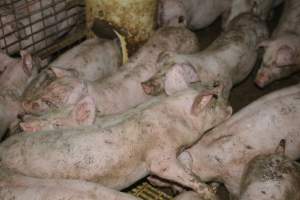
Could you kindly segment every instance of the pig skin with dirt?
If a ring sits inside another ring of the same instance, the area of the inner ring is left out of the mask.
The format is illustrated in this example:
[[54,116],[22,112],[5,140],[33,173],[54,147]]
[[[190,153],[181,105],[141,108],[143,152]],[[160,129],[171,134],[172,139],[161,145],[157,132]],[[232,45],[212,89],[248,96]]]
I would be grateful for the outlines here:
[[265,51],[262,63],[260,68],[256,76],[255,83],[260,87],[264,87],[272,82],[289,76],[296,72],[300,71],[300,1],[296,0],[285,0],[285,5],[283,13],[281,18],[277,27],[273,33],[271,38],[261,43],[258,47],[263,47]]
[[247,77],[255,64],[257,57],[256,47],[258,43],[266,39],[268,34],[265,24],[258,18],[250,14],[242,14],[233,20],[228,30],[222,33],[220,37],[215,40],[208,48],[202,51],[192,54],[166,53],[161,57],[160,61],[161,69],[149,80],[141,84],[148,95],[157,95],[164,91],[169,95],[183,89],[187,88],[191,82],[200,82],[200,84],[212,86],[216,84],[221,84],[224,88],[224,94],[227,99],[232,86],[238,83]]
[[259,155],[252,159],[249,163],[243,174],[243,177],[241,183],[241,189],[240,200],[292,200],[290,199],[296,200],[300,199],[300,166],[297,162],[290,159],[284,155],[284,146],[282,147],[279,146],[275,153],[268,155]]
[[24,51],[21,51],[22,59],[15,59],[10,57],[3,53],[0,53],[1,62],[0,67],[2,71],[0,75],[0,140],[7,130],[11,122],[12,122],[16,119],[18,114],[22,113],[23,111],[20,101],[21,96],[29,82],[37,75],[37,70],[38,68],[36,64],[35,64],[31,55]]
[[186,26],[192,29],[198,29],[203,28],[211,24],[217,17],[221,15],[229,8],[231,4],[231,0],[224,0],[220,1],[216,0],[158,0],[158,14],[157,19],[159,27],[170,26]]
[[[83,42],[60,56],[50,64],[50,68],[54,67],[54,71],[56,68],[68,71],[70,70],[75,72],[79,78],[90,81],[93,81],[104,78],[112,74],[118,70],[122,63],[122,55],[121,48],[117,40],[109,40],[97,38],[89,39]],[[60,75],[58,71],[59,76],[66,76],[63,70]]]
[[[92,96],[96,104],[97,110],[101,116],[102,115],[120,113],[150,99],[151,97],[145,94],[140,84],[142,82],[148,79],[156,73],[159,69],[157,62],[159,55],[164,51],[172,51],[184,53],[189,53],[196,52],[199,48],[198,40],[192,32],[184,28],[167,27],[159,29],[139,51],[129,59],[129,61],[126,65],[122,66],[119,72],[105,79],[92,82],[76,80],[68,77],[68,80],[61,79],[62,84],[55,81],[45,88],[40,88],[34,98],[28,99],[24,102],[23,106],[26,112],[34,114],[42,111],[48,111],[52,109],[51,104],[54,104],[56,108],[61,108],[67,105],[70,105],[68,99],[69,96],[83,96],[88,95]],[[80,89],[76,90],[74,85],[71,89],[66,89],[65,84],[72,86],[71,82],[75,82]],[[58,106],[57,99],[64,99],[67,101],[62,101]],[[45,98],[49,104],[50,105],[46,105]]]
[[122,189],[129,186],[138,180],[150,173],[181,184],[195,190],[207,198],[213,194],[208,186],[200,182],[192,173],[181,166],[176,157],[183,149],[191,145],[202,136],[204,132],[220,123],[230,116],[232,110],[220,99],[211,94],[207,95],[205,90],[199,93],[200,88],[187,90],[171,97],[160,96],[143,105],[135,115],[116,120],[99,127],[84,127],[75,129],[44,132],[37,132],[30,134],[20,134],[9,138],[0,145],[0,164],[3,168],[7,168],[16,173],[31,177],[44,178],[77,179],[95,182],[114,189]]
[[257,155],[273,153],[279,143],[282,139],[286,140],[286,155],[291,159],[295,160],[300,158],[300,154],[299,150],[300,146],[300,125],[299,121],[300,117],[300,84],[277,91],[263,97],[244,108],[222,124],[206,134],[193,146],[180,155],[179,159],[185,166],[191,170],[204,181],[214,181],[223,182],[232,195],[238,196],[240,192],[240,185],[243,172],[248,162]]
[[186,26],[191,29],[199,29],[204,28],[214,22],[218,17],[222,15],[224,28],[228,27],[231,21],[236,17],[241,14],[246,13],[251,13],[259,17],[264,20],[267,18],[271,9],[281,3],[282,3],[282,0],[221,0],[223,1],[215,0],[159,0],[158,5],[158,13],[157,19],[159,27],[170,26]]
[[272,8],[277,6],[282,3],[283,0],[232,0],[230,8],[226,11],[228,12],[224,14],[223,21],[223,27],[226,29],[231,29],[227,26],[229,26],[232,20],[241,14],[248,13],[250,13],[260,18],[260,19],[265,21],[270,14],[270,12]]
[[2,171],[0,179],[0,194],[1,200],[27,200],[31,199],[38,200],[96,200],[104,199],[113,200],[139,200],[139,198],[107,188],[95,183],[79,180],[70,180],[48,179],[41,179],[26,177],[19,175],[9,175],[6,171]]

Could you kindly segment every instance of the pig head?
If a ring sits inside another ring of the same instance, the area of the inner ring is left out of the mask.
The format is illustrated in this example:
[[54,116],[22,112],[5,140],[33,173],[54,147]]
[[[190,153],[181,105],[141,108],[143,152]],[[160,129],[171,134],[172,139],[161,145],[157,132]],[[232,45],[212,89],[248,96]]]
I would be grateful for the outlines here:
[[268,85],[274,81],[287,77],[294,73],[298,72],[300,69],[300,49],[299,51],[300,45],[300,36],[292,34],[287,34],[276,39],[262,42],[259,46],[265,49],[265,53],[264,54],[262,63],[258,72],[257,73],[255,81],[259,87],[264,87]]

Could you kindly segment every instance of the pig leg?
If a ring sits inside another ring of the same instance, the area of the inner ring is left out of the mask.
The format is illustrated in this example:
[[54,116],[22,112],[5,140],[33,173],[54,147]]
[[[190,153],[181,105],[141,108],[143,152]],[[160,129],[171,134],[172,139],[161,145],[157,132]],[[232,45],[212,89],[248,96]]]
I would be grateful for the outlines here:
[[[189,170],[183,167],[176,158],[175,154],[174,157],[160,158],[153,159],[153,160],[150,167],[150,171],[151,173],[167,180],[176,182],[191,188],[201,195],[202,195],[204,199],[213,199],[215,195],[208,185],[204,184],[206,183],[201,183],[195,175]],[[160,154],[162,154],[161,151]],[[167,155],[169,154],[164,154]]]

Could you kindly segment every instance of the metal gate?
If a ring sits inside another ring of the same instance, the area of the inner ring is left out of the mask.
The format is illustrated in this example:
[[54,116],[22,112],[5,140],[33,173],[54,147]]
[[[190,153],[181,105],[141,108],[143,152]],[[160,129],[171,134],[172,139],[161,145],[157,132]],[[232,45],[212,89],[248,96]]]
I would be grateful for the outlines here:
[[26,50],[36,55],[40,55],[42,58],[54,52],[56,48],[62,48],[62,45],[58,43],[59,40],[71,32],[71,36],[73,35],[75,39],[69,40],[73,37],[65,37],[63,38],[68,39],[67,44],[84,36],[82,28],[75,30],[76,27],[85,27],[84,0],[1,0],[0,5],[0,47],[7,53],[11,55],[17,53],[21,50]]

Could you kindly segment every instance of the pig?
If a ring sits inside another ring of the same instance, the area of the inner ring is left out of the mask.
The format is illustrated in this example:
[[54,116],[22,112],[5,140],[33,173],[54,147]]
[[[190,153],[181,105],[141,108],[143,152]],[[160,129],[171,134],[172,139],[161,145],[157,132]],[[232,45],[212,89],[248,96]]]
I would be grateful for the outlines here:
[[120,46],[117,40],[109,40],[97,38],[89,39],[76,46],[70,50],[60,56],[50,64],[49,68],[53,68],[53,70],[60,70],[55,73],[60,77],[63,76],[67,76],[66,71],[74,70],[76,75],[81,79],[91,81],[95,81],[107,77],[117,71],[122,63],[122,54]]
[[193,146],[179,155],[179,159],[182,164],[188,168],[203,181],[215,181],[224,183],[226,187],[234,197],[238,197],[241,190],[240,185],[244,170],[250,160],[259,155],[264,155],[273,153],[282,139],[286,140],[287,144],[286,149],[286,156],[293,160],[300,159],[300,154],[299,150],[300,144],[300,126],[299,122],[300,112],[300,84],[271,93],[265,96],[247,106],[235,114],[229,119],[211,131],[207,133]]
[[229,29],[221,34],[207,49],[193,54],[183,54],[168,52],[164,53],[160,58],[161,69],[150,79],[142,83],[142,86],[146,94],[151,95],[158,95],[162,92],[171,95],[180,90],[186,89],[190,83],[198,82],[203,85],[207,85],[211,86],[216,85],[222,85],[223,89],[224,97],[227,98],[233,85],[238,83],[245,79],[251,71],[256,62],[257,56],[256,45],[268,37],[268,32],[265,23],[253,15],[249,14],[242,14],[233,20]]
[[230,6],[232,0],[224,0],[220,1],[216,0],[159,0],[158,3],[157,20],[158,26],[162,27],[167,26],[186,26],[192,30],[203,28],[209,25],[216,20],[218,16],[222,15]]
[[95,183],[79,180],[70,180],[48,179],[40,179],[22,176],[20,175],[11,175],[4,174],[0,179],[0,194],[1,200],[26,200],[30,199],[41,200],[65,200],[69,199],[76,200],[97,200],[101,199],[118,200],[139,200],[139,198],[107,188]]
[[[58,88],[65,88],[64,83],[53,82],[54,87],[39,88],[40,92],[35,92],[38,94],[33,98],[26,99],[23,104],[25,111],[29,114],[39,113],[44,106],[35,106],[33,105],[45,104],[44,100],[46,99],[50,106],[45,109],[49,111],[54,107],[50,105],[53,104],[58,108],[57,99],[69,99],[65,96],[81,96],[88,95],[92,96],[95,101],[98,114],[101,115],[115,114],[123,112],[130,108],[131,108],[150,99],[151,97],[145,94],[140,84],[142,82],[148,79],[158,71],[157,59],[163,51],[174,51],[184,53],[191,53],[197,51],[199,47],[198,41],[195,35],[190,31],[184,28],[168,27],[157,30],[146,44],[134,55],[130,58],[128,63],[121,67],[119,71],[111,76],[102,80],[91,82],[82,80],[82,85],[86,85],[87,90],[81,90],[81,94],[75,94],[75,92],[79,93],[78,90],[60,89]],[[68,105],[68,102],[62,102],[59,107],[60,108]],[[83,89],[86,86],[82,86]]]
[[38,64],[36,64],[30,54],[24,51],[21,51],[22,59],[16,58],[12,58],[3,53],[0,53],[0,57],[1,57],[3,61],[0,65],[3,70],[0,76],[0,139],[2,138],[9,126],[11,122],[12,122],[17,118],[18,114],[22,113],[23,111],[20,100],[21,96],[29,82],[37,75]]
[[58,2],[54,2],[51,0],[29,1],[20,0],[20,1],[9,2],[8,4],[4,5],[0,12],[3,30],[0,34],[0,40],[1,48],[5,48],[7,53],[11,55],[16,53],[25,48],[29,52],[36,53],[54,43],[54,41],[72,30],[74,26],[78,23],[79,17],[78,13],[80,9],[79,7],[74,7],[68,8],[68,1]]
[[265,21],[268,17],[272,8],[277,6],[283,2],[283,0],[232,0],[230,8],[227,11],[222,20],[223,20],[222,25],[224,29],[231,29],[227,26],[229,26],[232,20],[241,14],[246,13],[250,13],[256,16]]
[[104,125],[73,129],[44,132],[37,132],[30,134],[19,134],[6,139],[0,146],[0,165],[15,173],[19,173],[25,176],[41,178],[79,179],[98,183],[104,186],[120,190],[129,186],[150,173],[193,189],[207,199],[214,195],[210,188],[204,184],[191,173],[180,165],[176,157],[183,149],[191,145],[202,136],[204,132],[222,122],[231,115],[232,109],[216,94],[211,94],[203,88],[199,87],[181,92],[171,97],[162,96],[154,98],[149,102],[145,102],[147,106],[142,104],[138,112],[130,117],[112,121]]
[[[241,189],[240,200],[270,200],[268,199],[281,200],[300,199],[300,195],[299,191],[300,187],[300,164],[284,155],[284,147],[284,143],[281,143],[283,146],[279,146],[275,153],[267,155],[259,155],[253,158],[248,164],[243,174],[241,185]],[[282,142],[285,142],[283,139]]]
[[265,41],[258,45],[258,47],[262,47],[265,51],[262,63],[256,75],[255,82],[258,86],[262,88],[266,86],[274,81],[287,77],[296,72],[300,70],[300,27],[299,29],[300,21],[300,2],[296,0],[285,0],[284,10],[282,16],[276,29],[273,33],[271,38]]

